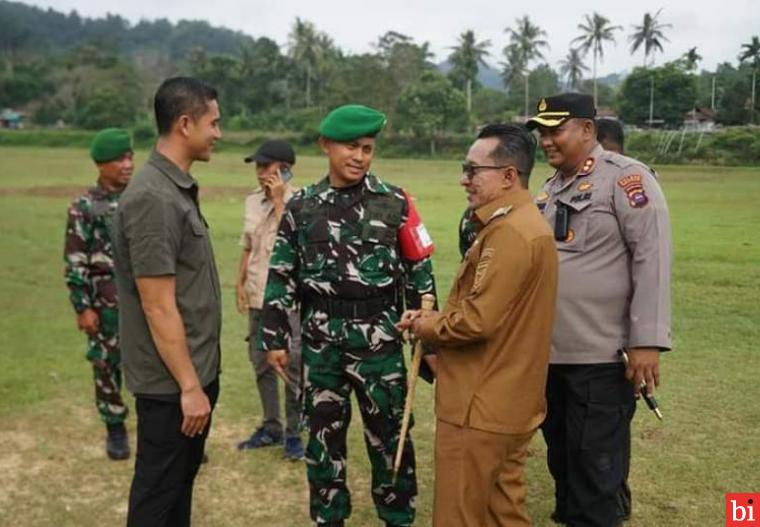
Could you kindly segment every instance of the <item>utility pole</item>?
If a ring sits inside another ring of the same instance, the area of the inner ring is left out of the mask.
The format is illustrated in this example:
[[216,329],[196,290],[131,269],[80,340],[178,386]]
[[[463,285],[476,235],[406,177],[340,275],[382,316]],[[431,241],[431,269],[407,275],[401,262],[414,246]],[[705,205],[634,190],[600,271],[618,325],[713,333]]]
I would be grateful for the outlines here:
[[650,93],[649,116],[649,123],[650,129],[652,128],[653,120],[654,97],[654,74],[650,78]]
[[712,80],[711,101],[711,110],[715,111],[715,102],[716,84],[716,80],[717,74],[714,74]]

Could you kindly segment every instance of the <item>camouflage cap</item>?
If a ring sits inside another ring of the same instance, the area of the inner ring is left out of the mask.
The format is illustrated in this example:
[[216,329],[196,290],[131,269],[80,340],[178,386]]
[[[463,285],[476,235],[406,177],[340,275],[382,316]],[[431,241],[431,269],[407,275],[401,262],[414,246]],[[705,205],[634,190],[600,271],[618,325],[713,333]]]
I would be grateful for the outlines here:
[[132,138],[127,130],[116,128],[109,128],[101,131],[94,137],[90,149],[91,158],[97,163],[103,163],[115,160],[125,153],[133,150]]
[[558,95],[549,97],[541,98],[537,105],[537,114],[527,121],[526,127],[531,130],[540,126],[550,128],[560,127],[567,119],[576,118],[594,119],[596,115],[596,110],[594,106],[593,97],[589,95],[576,93],[565,93]]
[[341,142],[350,141],[361,137],[374,136],[380,132],[387,120],[385,114],[369,107],[361,105],[344,105],[333,110],[322,121],[319,128],[320,135],[328,139]]

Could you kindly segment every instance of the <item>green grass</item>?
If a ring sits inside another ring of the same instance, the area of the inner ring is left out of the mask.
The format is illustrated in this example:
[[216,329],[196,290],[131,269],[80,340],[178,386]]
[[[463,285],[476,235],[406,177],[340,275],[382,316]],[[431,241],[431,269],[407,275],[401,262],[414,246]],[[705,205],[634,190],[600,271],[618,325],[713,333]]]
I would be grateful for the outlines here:
[[[663,167],[659,172],[671,209],[675,255],[673,291],[674,351],[663,358],[663,384],[658,395],[666,420],[660,425],[642,405],[635,419],[631,483],[634,490],[634,516],[630,526],[696,526],[723,525],[724,492],[760,491],[760,408],[756,381],[760,366],[760,170],[747,168]],[[62,278],[62,243],[66,205],[78,189],[93,182],[94,170],[84,149],[0,148],[0,446],[0,525],[49,526],[123,524],[132,464],[107,462],[102,451],[104,432],[93,405],[91,373],[84,357],[84,338],[76,331]],[[303,465],[282,462],[279,449],[240,453],[233,448],[258,422],[261,412],[243,341],[247,321],[235,311],[233,290],[243,198],[254,178],[239,154],[224,153],[194,169],[205,191],[202,206],[209,221],[224,290],[223,371],[221,396],[209,444],[210,464],[203,468],[196,485],[194,521],[201,526],[307,525],[307,492]],[[409,189],[418,199],[419,209],[437,245],[434,261],[441,299],[445,299],[458,263],[456,227],[464,202],[456,162],[381,159],[373,167],[378,174]],[[419,469],[419,525],[429,525],[432,502],[432,449],[434,424],[431,387],[419,385],[415,433]],[[369,494],[369,469],[357,418],[349,435],[349,473],[354,509],[349,526],[378,525]],[[535,438],[528,468],[530,512],[536,525],[550,525],[552,486],[545,465],[543,440]],[[300,185],[317,179],[324,169],[324,159],[303,157],[295,169]],[[535,169],[534,191],[550,172],[545,165]],[[146,159],[146,152],[137,152],[138,165]],[[134,430],[133,415],[127,423]]]

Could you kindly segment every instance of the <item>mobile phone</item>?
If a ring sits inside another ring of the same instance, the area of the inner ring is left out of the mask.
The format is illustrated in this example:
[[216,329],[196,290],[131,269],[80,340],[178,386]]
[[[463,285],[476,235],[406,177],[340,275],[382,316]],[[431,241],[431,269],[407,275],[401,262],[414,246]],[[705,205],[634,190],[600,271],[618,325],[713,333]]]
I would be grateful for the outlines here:
[[293,175],[293,174],[289,168],[283,167],[278,170],[280,177],[284,184],[285,183],[286,183],[292,179]]

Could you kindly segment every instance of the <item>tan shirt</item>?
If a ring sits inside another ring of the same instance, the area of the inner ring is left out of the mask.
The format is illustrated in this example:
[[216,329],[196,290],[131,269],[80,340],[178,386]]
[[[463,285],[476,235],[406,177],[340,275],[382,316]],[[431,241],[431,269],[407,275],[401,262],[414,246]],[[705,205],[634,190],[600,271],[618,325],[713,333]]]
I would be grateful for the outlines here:
[[441,313],[424,321],[420,329],[422,340],[436,345],[438,352],[436,396],[436,416],[442,421],[494,433],[515,434],[533,431],[542,421],[545,414],[545,389],[557,284],[557,252],[551,232],[526,190],[488,203],[474,212],[480,229],[459,270],[445,307]]
[[[245,199],[243,232],[240,241],[240,245],[250,252],[246,274],[245,290],[248,296],[249,308],[256,309],[262,308],[268,272],[269,260],[276,238],[278,226],[273,204],[266,196],[265,192],[260,189],[248,195]],[[295,190],[290,184],[286,184],[284,198],[285,204],[290,200]]]
[[558,201],[570,207],[570,231],[567,241],[557,241],[560,264],[560,276],[556,320],[552,344],[551,364],[585,364],[619,362],[616,352],[619,348],[650,347],[669,349],[671,345],[670,320],[671,242],[668,210],[663,193],[651,170],[637,160],[607,151],[596,145],[579,174],[564,181],[558,173],[549,179],[535,200],[550,225],[554,229]]

